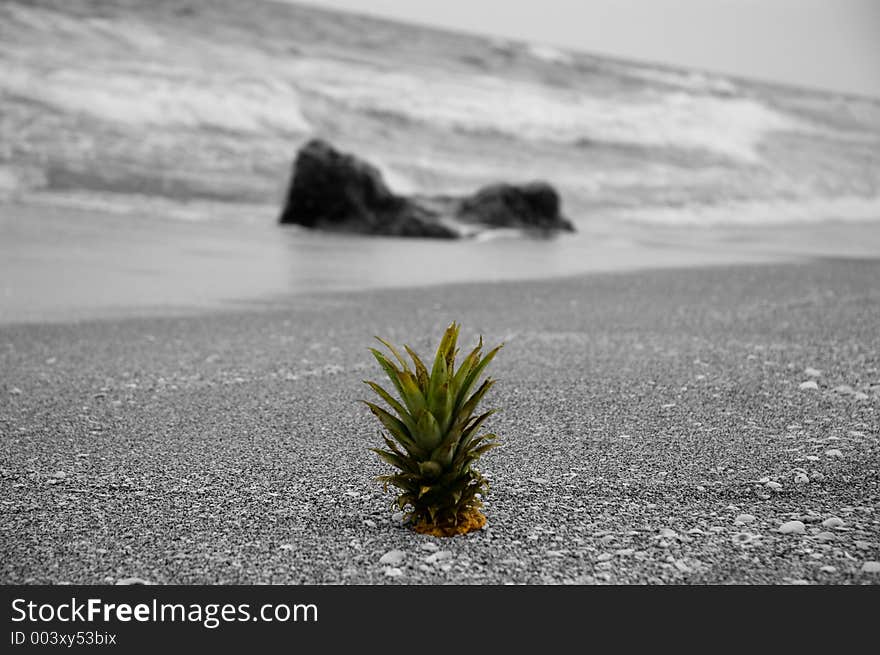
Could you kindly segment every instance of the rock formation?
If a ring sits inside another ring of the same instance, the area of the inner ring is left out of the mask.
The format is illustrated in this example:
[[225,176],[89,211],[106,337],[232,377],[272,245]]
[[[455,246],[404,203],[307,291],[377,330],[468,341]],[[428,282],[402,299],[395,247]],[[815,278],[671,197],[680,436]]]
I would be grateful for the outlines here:
[[339,152],[324,140],[314,139],[304,145],[297,154],[286,201],[279,222],[324,230],[390,236],[457,238],[465,231],[455,224],[466,224],[484,228],[515,228],[548,232],[561,230],[574,231],[573,224],[561,215],[559,195],[552,186],[541,181],[522,185],[498,184],[484,187],[472,195],[458,198],[446,196],[409,197],[396,194],[389,189],[377,168],[353,155]]

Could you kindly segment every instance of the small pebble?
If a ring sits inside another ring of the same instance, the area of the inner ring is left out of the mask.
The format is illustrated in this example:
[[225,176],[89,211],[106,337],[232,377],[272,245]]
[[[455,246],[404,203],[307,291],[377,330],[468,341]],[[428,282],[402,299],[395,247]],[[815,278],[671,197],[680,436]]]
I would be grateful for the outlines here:
[[743,546],[757,542],[760,538],[760,535],[744,532],[739,532],[735,534],[734,533],[733,538],[734,542],[738,544]]
[[129,577],[125,578],[122,578],[116,581],[115,585],[151,585],[152,583],[144,579],[137,577]]
[[688,573],[692,572],[692,568],[690,567],[684,559],[678,559],[673,562],[673,564],[680,572],[684,573]]
[[402,569],[395,567],[386,567],[384,570],[384,575],[388,577],[399,577],[403,575]]
[[450,551],[442,550],[432,554],[425,558],[425,562],[432,564],[448,559],[452,557],[452,553]]
[[861,568],[862,572],[871,573],[880,573],[880,562],[876,561],[866,561]]
[[828,565],[821,567],[820,571],[827,573],[834,573],[837,571],[836,567]]
[[810,377],[819,377],[822,375],[822,371],[811,367],[805,368],[804,374]]
[[804,390],[818,390],[818,385],[814,380],[811,380],[803,382],[799,385],[799,389]]
[[833,391],[837,393],[844,394],[854,394],[854,389],[849,385],[844,385],[839,385],[834,387]]
[[420,549],[424,551],[431,552],[436,552],[439,548],[435,543],[431,542],[425,542],[420,545]]
[[836,539],[835,535],[830,532],[824,531],[819,533],[815,535],[815,538],[820,541],[832,541]]
[[833,516],[826,519],[822,522],[822,526],[826,528],[835,528],[844,526],[845,522],[840,518],[836,516]]
[[665,539],[674,539],[678,537],[678,533],[676,531],[669,528],[661,528],[659,535]]
[[805,527],[804,523],[798,520],[792,520],[780,525],[778,529],[781,534],[803,534],[805,531]]
[[386,552],[380,559],[378,563],[393,566],[399,565],[404,560],[406,555],[404,551],[398,550],[393,550]]
[[794,478],[794,483],[799,485],[806,484],[810,482],[810,478],[804,473],[797,473]]
[[830,449],[824,452],[827,457],[838,458],[842,458],[843,454],[841,450],[837,449]]
[[777,482],[771,481],[765,484],[765,486],[776,491],[780,491],[783,487],[783,485]]
[[750,523],[756,520],[756,517],[753,515],[744,513],[737,516],[734,521],[734,525],[742,525]]

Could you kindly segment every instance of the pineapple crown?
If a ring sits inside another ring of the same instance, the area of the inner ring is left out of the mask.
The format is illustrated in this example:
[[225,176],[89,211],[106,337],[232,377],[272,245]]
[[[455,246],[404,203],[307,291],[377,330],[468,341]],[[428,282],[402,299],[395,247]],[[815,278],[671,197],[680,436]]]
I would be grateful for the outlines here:
[[476,408],[495,381],[488,377],[471,393],[481,375],[503,345],[499,345],[483,356],[483,337],[456,369],[457,343],[460,325],[453,322],[446,330],[439,344],[430,372],[419,356],[408,346],[403,346],[411,360],[412,366],[392,344],[376,337],[390,352],[396,362],[375,348],[369,349],[393,385],[398,398],[375,382],[364,380],[392,411],[363,400],[387,431],[383,438],[387,449],[370,449],[399,470],[395,475],[379,476],[379,480],[403,490],[396,503],[401,508],[411,504],[417,518],[456,522],[462,513],[479,505],[475,495],[487,487],[485,479],[470,467],[482,454],[498,445],[494,434],[478,434],[482,424],[497,410],[493,409],[477,415]]

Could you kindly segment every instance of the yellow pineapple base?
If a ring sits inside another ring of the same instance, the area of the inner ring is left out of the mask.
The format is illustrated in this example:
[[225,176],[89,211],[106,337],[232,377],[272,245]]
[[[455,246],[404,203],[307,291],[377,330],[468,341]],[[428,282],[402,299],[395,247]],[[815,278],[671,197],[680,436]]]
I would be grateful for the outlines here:
[[446,524],[434,524],[423,520],[413,524],[413,528],[417,533],[440,537],[452,537],[458,535],[462,535],[477,530],[482,529],[486,523],[486,518],[479,510],[471,510],[459,516],[458,524],[444,523]]

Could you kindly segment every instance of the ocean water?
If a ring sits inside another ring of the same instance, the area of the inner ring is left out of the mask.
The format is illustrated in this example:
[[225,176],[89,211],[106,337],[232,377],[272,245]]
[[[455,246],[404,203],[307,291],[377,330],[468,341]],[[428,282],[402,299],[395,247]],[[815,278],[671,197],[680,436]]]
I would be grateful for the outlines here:
[[[0,320],[40,320],[138,308],[198,306],[322,290],[571,275],[586,271],[766,260],[785,256],[880,256],[880,101],[770,85],[700,72],[639,64],[532,44],[452,33],[280,3],[207,0],[102,3],[83,0],[5,0],[0,12]],[[391,187],[403,193],[465,193],[495,181],[547,180],[556,186],[579,233],[540,241],[505,232],[454,243],[359,238],[315,233],[276,225],[295,150],[312,136],[321,136],[380,165]]]

